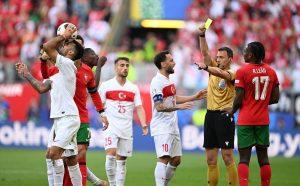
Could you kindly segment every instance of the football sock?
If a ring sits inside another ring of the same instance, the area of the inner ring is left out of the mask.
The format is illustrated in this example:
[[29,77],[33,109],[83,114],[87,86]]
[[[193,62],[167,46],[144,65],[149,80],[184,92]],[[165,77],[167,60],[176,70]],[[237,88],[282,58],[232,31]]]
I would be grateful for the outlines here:
[[124,186],[124,184],[126,176],[126,160],[116,160],[116,186]]
[[271,175],[271,166],[269,165],[264,165],[260,167],[261,184],[261,186],[268,186],[270,185]]
[[165,185],[167,185],[172,178],[175,172],[176,168],[177,167],[173,166],[169,163],[168,162],[166,169],[166,178]]
[[115,156],[107,155],[106,154],[106,159],[105,166],[106,172],[108,179],[108,181],[111,186],[115,186],[116,182],[116,177],[115,179],[116,173],[116,158]]
[[240,163],[239,162],[238,169],[239,185],[242,186],[248,186],[249,169],[248,165],[244,163]]
[[53,186],[54,184],[54,170],[53,163],[51,159],[46,159],[47,171],[48,180],[48,184],[49,186]]
[[95,175],[94,174],[87,166],[87,180],[93,184],[94,185],[100,185],[101,183],[101,179],[100,179]]
[[59,160],[55,160],[53,161],[54,173],[55,171],[54,178],[54,186],[61,186],[63,183],[64,171],[64,167],[63,160],[61,159],[57,159]]
[[155,178],[156,186],[163,186],[165,185],[166,175],[166,169],[167,165],[165,165],[165,164],[161,162],[157,162],[154,174]]
[[64,173],[63,182],[63,186],[72,186],[72,184],[69,173],[68,168],[68,167],[65,163],[64,165]]
[[87,176],[87,172],[86,161],[85,157],[83,158],[78,160],[80,170],[82,177],[82,185],[85,186],[86,186]]
[[207,176],[208,186],[216,186],[218,183],[219,174],[219,170],[218,165],[208,165]]
[[79,164],[77,164],[73,166],[68,166],[69,173],[73,186],[82,186],[82,176],[80,171]]
[[227,171],[226,174],[227,174],[226,178],[227,184],[229,186],[237,186],[238,184],[238,179],[237,170],[235,164],[236,163],[233,163],[231,164],[226,167]]

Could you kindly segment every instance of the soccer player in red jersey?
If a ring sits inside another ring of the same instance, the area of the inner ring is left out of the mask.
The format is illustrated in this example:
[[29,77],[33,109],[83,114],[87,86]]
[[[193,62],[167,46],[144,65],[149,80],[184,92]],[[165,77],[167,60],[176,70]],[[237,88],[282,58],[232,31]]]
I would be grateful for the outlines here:
[[[95,177],[92,173],[86,166],[86,152],[88,147],[90,136],[89,127],[88,123],[89,123],[88,111],[86,107],[87,95],[87,89],[99,113],[100,113],[103,124],[107,127],[108,122],[106,117],[107,116],[103,115],[104,111],[100,96],[99,96],[97,84],[94,77],[91,67],[96,65],[101,68],[104,64],[103,57],[100,62],[99,58],[92,49],[86,48],[84,51],[83,57],[79,60],[75,62],[77,68],[76,79],[76,89],[75,93],[74,100],[78,108],[80,116],[81,124],[80,128],[77,134],[78,152],[77,158],[79,163],[82,176],[83,185],[86,185],[87,175],[90,174]],[[55,73],[59,70],[54,66],[48,67],[46,63],[42,61],[41,66],[42,75],[45,80]],[[64,182],[64,186],[71,185],[71,181],[68,174],[68,170],[65,170]],[[106,182],[104,180],[94,179],[93,185],[106,185]],[[97,68],[98,74],[100,72]],[[97,75],[100,76],[100,74]]]
[[252,147],[255,146],[258,160],[260,166],[261,186],[269,186],[271,177],[271,169],[268,157],[269,135],[269,118],[268,105],[278,103],[279,99],[279,84],[277,76],[274,70],[268,65],[263,63],[265,52],[264,46],[259,42],[250,42],[244,50],[244,60],[248,64],[237,70],[235,82],[236,90],[236,96],[234,102],[232,111],[229,113],[232,115],[240,108],[237,124],[238,147],[240,159],[238,167],[239,182],[240,186],[248,186],[249,168]]

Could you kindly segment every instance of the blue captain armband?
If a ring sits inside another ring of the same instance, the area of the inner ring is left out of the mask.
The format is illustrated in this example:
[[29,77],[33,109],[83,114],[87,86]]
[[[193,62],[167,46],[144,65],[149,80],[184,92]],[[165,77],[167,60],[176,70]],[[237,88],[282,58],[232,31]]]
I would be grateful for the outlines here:
[[161,94],[157,94],[153,96],[153,99],[154,103],[157,102],[162,102],[163,100],[163,95]]

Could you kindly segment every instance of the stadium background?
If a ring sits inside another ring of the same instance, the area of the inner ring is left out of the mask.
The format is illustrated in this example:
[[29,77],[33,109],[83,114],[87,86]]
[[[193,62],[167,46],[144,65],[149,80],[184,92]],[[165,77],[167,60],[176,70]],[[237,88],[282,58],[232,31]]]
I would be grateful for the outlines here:
[[[45,185],[46,178],[42,150],[46,148],[47,136],[52,123],[49,119],[49,94],[38,95],[25,80],[19,78],[14,69],[14,63],[20,60],[28,64],[35,77],[41,79],[41,75],[39,71],[40,63],[37,58],[40,44],[54,36],[56,28],[62,23],[67,21],[76,24],[85,40],[85,46],[92,48],[99,54],[107,54],[108,60],[102,71],[101,80],[106,80],[114,76],[113,61],[117,56],[128,56],[131,60],[132,65],[130,70],[129,79],[138,84],[141,92],[144,106],[147,112],[147,121],[151,119],[151,106],[149,92],[149,82],[156,72],[156,68],[153,64],[152,60],[157,51],[168,49],[172,51],[176,63],[175,74],[172,78],[176,84],[179,94],[188,95],[207,86],[208,73],[199,71],[193,63],[202,59],[199,49],[197,35],[197,27],[201,21],[205,21],[208,17],[215,20],[207,33],[207,41],[213,57],[220,46],[227,45],[234,49],[234,59],[233,68],[235,69],[244,64],[241,53],[246,43],[256,40],[262,41],[266,48],[266,56],[265,63],[271,64],[275,68],[279,78],[281,89],[280,102],[270,108],[271,145],[269,149],[269,153],[274,163],[274,174],[279,176],[272,183],[280,185],[300,185],[300,181],[295,174],[300,172],[300,61],[300,0],[294,0],[183,0],[45,0],[41,1],[33,0],[1,0],[0,5],[0,157],[0,185],[8,185],[18,183],[25,185]],[[202,146],[203,138],[203,131],[202,127],[205,111],[205,101],[199,101],[193,110],[178,112],[185,159],[182,166],[176,174],[173,185],[205,185],[205,163]],[[137,153],[131,158],[128,169],[127,185],[140,185],[135,183],[130,171],[135,171],[137,175],[140,169],[147,169],[141,180],[149,178],[147,183],[141,185],[153,185],[153,174],[155,158],[153,140],[150,136],[142,137],[138,122],[135,116],[134,129],[134,148]],[[96,113],[90,101],[88,105],[91,115],[92,134],[91,149],[89,163],[104,177],[104,161],[102,133]],[[33,176],[21,177],[19,181],[15,177],[25,172],[38,172],[41,175],[37,181]],[[18,164],[22,167],[6,169],[24,157],[28,156],[27,163]],[[31,167],[31,159],[36,160],[34,166],[40,169],[33,171]],[[190,174],[196,177],[194,181],[183,178]],[[254,186],[260,183],[255,177],[251,179]],[[250,175],[259,176],[253,169]],[[144,162],[151,158],[151,165]],[[283,171],[286,165],[290,169]],[[255,158],[252,163],[256,166]]]

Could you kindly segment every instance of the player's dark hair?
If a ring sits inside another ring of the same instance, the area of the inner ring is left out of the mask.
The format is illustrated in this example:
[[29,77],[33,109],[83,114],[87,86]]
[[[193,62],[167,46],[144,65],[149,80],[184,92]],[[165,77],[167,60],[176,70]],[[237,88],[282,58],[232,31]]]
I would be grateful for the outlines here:
[[84,40],[82,36],[81,35],[77,35],[76,38],[77,40],[81,40],[82,41],[82,45],[84,45]]
[[83,56],[84,56],[91,53],[95,53],[93,49],[89,48],[85,48],[84,51]]
[[74,60],[74,61],[79,59],[82,58],[84,52],[84,48],[83,47],[80,43],[75,40],[72,41],[72,42],[74,45],[74,50],[75,48],[74,52],[75,54],[72,60]]
[[231,49],[228,47],[222,47],[217,50],[219,51],[226,51],[227,52],[227,56],[231,58],[233,58],[233,53],[232,49]]
[[129,62],[129,58],[125,57],[119,57],[113,62],[116,64],[119,62],[117,61],[124,60],[126,61]]
[[164,62],[166,59],[166,55],[171,53],[167,50],[166,50],[164,51],[163,51],[157,54],[154,58],[154,63],[158,69],[161,69],[161,62]]
[[252,42],[248,44],[249,51],[253,56],[253,61],[259,63],[259,62],[264,60],[265,56],[265,49],[262,43],[261,43],[257,41],[253,42]]

